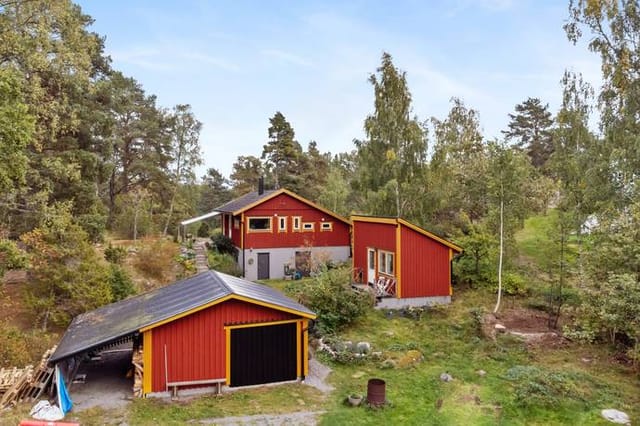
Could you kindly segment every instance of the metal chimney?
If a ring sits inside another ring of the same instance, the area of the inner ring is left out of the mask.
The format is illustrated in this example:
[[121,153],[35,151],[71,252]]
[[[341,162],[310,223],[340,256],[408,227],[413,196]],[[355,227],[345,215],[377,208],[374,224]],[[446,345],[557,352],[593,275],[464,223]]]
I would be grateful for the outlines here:
[[264,193],[264,177],[262,176],[260,176],[258,182],[258,194],[261,195]]

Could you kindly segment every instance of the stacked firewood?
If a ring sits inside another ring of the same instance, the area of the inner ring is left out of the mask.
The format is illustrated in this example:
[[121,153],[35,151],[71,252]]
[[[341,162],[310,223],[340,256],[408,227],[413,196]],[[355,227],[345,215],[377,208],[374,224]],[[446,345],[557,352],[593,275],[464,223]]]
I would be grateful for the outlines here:
[[132,359],[132,363],[134,368],[134,378],[133,393],[134,397],[143,397],[143,355],[142,348],[137,349],[139,350],[134,350]]
[[0,369],[0,409],[15,405],[19,402],[24,401],[32,401],[40,397],[52,380],[54,369],[48,366],[48,360],[55,350],[55,346],[44,353],[37,368],[30,365],[22,369],[13,368],[11,369]]

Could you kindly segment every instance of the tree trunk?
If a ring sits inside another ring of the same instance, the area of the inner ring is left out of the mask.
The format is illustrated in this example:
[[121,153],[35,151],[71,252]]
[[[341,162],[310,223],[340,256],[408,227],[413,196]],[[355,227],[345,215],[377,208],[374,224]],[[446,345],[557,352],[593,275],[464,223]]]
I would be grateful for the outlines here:
[[500,245],[499,254],[498,277],[498,291],[497,302],[493,311],[494,315],[499,309],[501,301],[502,287],[502,275],[503,253],[503,239],[504,217],[504,187],[501,182],[501,189],[500,212]]
[[166,237],[169,225],[171,220],[172,214],[174,208],[174,204],[177,191],[176,187],[172,196],[169,208],[169,212],[168,213],[163,232],[163,237]]

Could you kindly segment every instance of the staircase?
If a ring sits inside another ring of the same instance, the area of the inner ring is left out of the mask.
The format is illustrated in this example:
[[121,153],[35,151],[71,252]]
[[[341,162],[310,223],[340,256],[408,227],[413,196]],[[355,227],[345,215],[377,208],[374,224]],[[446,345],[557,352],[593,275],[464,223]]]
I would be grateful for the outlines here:
[[199,273],[209,270],[206,243],[209,240],[205,238],[197,238],[193,244],[193,248],[195,252],[195,260],[196,272]]

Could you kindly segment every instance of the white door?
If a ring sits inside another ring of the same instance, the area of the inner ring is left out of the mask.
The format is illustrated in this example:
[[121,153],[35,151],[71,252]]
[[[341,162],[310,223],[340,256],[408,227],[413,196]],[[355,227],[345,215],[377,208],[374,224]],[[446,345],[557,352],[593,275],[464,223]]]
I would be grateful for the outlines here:
[[375,267],[376,253],[375,249],[368,248],[367,250],[368,254],[367,259],[367,282],[372,284],[375,283],[376,275]]

